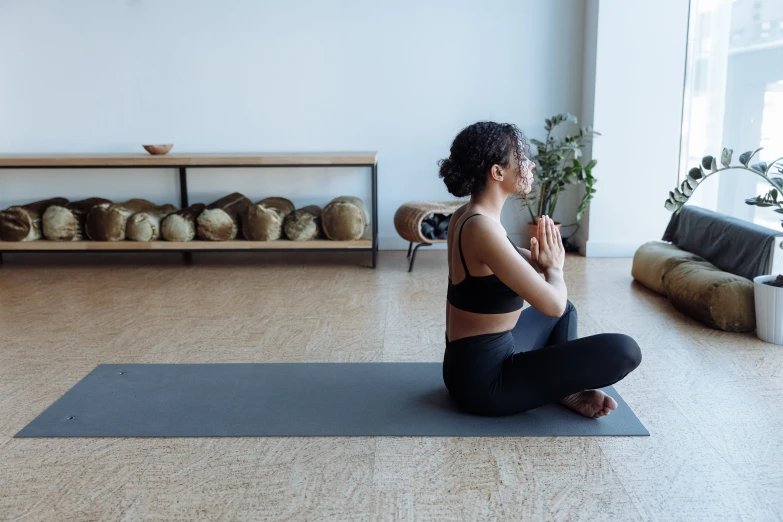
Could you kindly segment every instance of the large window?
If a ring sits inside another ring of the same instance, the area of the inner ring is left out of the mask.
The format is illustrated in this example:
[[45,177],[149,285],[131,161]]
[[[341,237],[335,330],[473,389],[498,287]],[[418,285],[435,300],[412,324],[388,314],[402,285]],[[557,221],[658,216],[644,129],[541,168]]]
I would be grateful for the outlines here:
[[[733,164],[737,164],[739,153],[764,147],[752,162],[770,161],[783,156],[783,0],[691,0],[680,165],[680,179],[707,154],[719,156],[723,146],[734,150]],[[728,171],[711,177],[702,184],[691,199],[691,203],[779,230],[781,226],[780,216],[770,209],[746,205],[744,199],[767,193],[770,187],[757,177],[740,171]]]

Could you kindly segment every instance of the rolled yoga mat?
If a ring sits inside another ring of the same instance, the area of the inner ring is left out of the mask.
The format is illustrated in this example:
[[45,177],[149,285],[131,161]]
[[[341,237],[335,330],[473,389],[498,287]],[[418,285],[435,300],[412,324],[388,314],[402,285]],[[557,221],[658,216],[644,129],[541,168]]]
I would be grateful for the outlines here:
[[231,436],[643,436],[650,435],[628,406],[612,387],[602,389],[618,401],[618,408],[608,416],[598,419],[588,419],[559,405],[549,405],[527,412],[504,417],[484,417],[464,413],[452,402],[443,382],[441,363],[236,363],[232,364],[103,364],[98,366],[18,433],[14,437],[208,437]]

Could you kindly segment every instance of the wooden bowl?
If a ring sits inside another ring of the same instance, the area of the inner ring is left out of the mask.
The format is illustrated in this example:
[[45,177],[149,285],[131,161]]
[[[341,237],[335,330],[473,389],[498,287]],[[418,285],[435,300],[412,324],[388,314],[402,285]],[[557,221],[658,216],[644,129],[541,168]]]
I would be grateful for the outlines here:
[[143,148],[148,152],[153,155],[164,155],[170,151],[174,144],[156,144],[154,145],[143,145]]

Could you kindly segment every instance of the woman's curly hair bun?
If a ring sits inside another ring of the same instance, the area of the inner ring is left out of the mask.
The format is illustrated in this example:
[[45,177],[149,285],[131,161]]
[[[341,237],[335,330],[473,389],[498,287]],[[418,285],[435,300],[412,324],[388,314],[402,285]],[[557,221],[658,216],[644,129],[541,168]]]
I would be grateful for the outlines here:
[[498,164],[508,168],[512,160],[516,159],[520,166],[518,183],[522,181],[522,162],[530,157],[529,145],[523,133],[514,124],[501,124],[493,122],[478,122],[463,129],[456,137],[451,146],[449,158],[439,160],[439,175],[443,180],[449,192],[456,197],[462,197],[482,192],[486,185],[486,174],[493,165]]

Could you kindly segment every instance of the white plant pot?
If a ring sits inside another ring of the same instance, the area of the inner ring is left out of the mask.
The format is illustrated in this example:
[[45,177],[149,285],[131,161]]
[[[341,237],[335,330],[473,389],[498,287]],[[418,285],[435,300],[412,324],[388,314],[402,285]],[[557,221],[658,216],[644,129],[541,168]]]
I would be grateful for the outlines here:
[[762,283],[777,279],[777,274],[757,276],[753,279],[756,320],[757,325],[756,328],[758,338],[764,341],[780,345],[783,344],[783,288],[770,286]]

